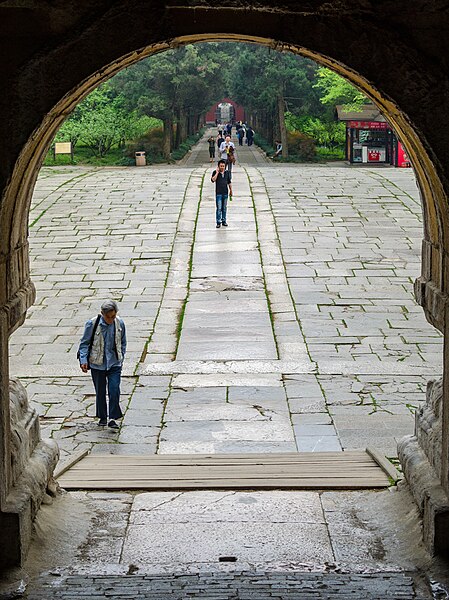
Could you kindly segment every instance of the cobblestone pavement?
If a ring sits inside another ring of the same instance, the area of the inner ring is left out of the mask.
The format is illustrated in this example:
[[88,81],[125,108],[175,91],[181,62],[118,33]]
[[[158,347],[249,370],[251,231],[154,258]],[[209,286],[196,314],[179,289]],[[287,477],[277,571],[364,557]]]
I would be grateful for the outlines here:
[[[427,379],[441,376],[441,336],[427,323],[413,299],[412,284],[420,269],[421,211],[413,173],[409,170],[328,165],[274,165],[256,148],[239,148],[233,178],[235,197],[229,205],[228,228],[215,229],[214,198],[205,140],[179,166],[89,169],[74,167],[42,170],[35,191],[30,222],[31,268],[38,295],[24,325],[11,336],[10,371],[26,385],[32,406],[40,413],[43,433],[59,441],[62,462],[79,449],[122,454],[216,452],[259,452],[341,450],[371,446],[395,458],[397,439],[413,431],[414,410],[424,398]],[[170,576],[178,565],[182,572],[216,573],[220,555],[237,555],[239,571],[323,571],[326,564],[353,574],[310,575],[310,585],[321,586],[319,598],[338,598],[338,582],[356,598],[420,597],[407,573],[426,568],[430,560],[420,544],[420,525],[416,509],[405,489],[371,494],[291,492],[280,500],[276,492],[143,494],[69,493],[40,511],[31,563],[47,574],[32,590],[40,598],[42,584],[55,586],[55,597],[72,598],[80,581],[69,576],[82,572],[87,597],[137,597],[133,585],[140,580],[139,593],[146,594],[150,579],[119,578],[132,592],[114,596],[115,578],[100,581],[93,576],[133,573],[137,564],[138,575],[170,574],[163,582],[173,597],[179,597],[179,580]],[[77,367],[76,352],[84,321],[95,314],[105,297],[116,298],[127,324],[129,345],[122,386],[123,423],[119,431],[99,430],[95,422],[93,384]],[[247,578],[235,570],[226,584],[218,577],[212,598],[243,598]],[[314,598],[297,588],[287,597],[287,575],[280,574],[281,597]],[[275,597],[273,578],[261,575],[262,597]],[[185,582],[194,598],[205,579],[192,577]],[[59,568],[60,579],[48,574],[48,564]],[[375,595],[387,582],[392,596]],[[333,581],[333,597],[322,587]],[[373,578],[358,577],[367,570]]]
[[[182,166],[133,169],[43,168],[36,187],[30,218],[31,270],[39,295],[24,324],[10,339],[11,372],[26,384],[31,402],[41,416],[44,434],[58,439],[64,461],[71,452],[84,448],[117,453],[336,450],[373,446],[394,458],[397,439],[413,431],[413,413],[424,397],[427,379],[441,375],[441,335],[428,324],[412,296],[413,279],[420,273],[421,210],[412,170],[322,165],[272,165],[257,148],[238,147],[234,179],[235,200],[229,204],[229,228],[214,229],[214,200],[206,145],[203,141],[188,155]],[[94,396],[90,379],[79,372],[75,356],[84,321],[96,312],[103,298],[116,297],[129,330],[129,349],[125,366],[122,403],[126,411],[121,431],[98,431],[94,421]]]

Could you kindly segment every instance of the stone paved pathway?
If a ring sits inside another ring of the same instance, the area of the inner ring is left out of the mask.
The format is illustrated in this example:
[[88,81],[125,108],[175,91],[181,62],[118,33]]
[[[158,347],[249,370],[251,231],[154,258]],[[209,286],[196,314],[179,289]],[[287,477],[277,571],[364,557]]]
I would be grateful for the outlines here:
[[374,492],[244,492],[222,491],[127,493],[123,492],[73,492],[59,498],[51,506],[43,506],[38,514],[35,538],[26,567],[30,575],[29,598],[105,597],[134,598],[136,588],[145,598],[164,591],[168,598],[227,598],[253,597],[259,600],[271,598],[276,588],[279,597],[306,598],[413,598],[430,599],[429,581],[445,581],[441,567],[434,566],[420,543],[420,527],[416,507],[403,485],[398,490]]
[[[272,165],[257,148],[238,147],[234,178],[235,200],[229,204],[229,228],[214,229],[214,200],[207,149],[203,140],[177,168],[93,169],[73,167],[43,169],[36,187],[30,219],[32,272],[39,296],[24,325],[11,337],[11,374],[19,376],[28,388],[30,400],[41,416],[44,433],[59,441],[64,461],[75,449],[120,453],[334,450],[374,446],[394,458],[397,439],[413,430],[413,412],[424,397],[426,381],[441,372],[441,336],[427,322],[412,296],[412,279],[419,274],[421,215],[417,190],[411,170],[362,168],[327,165]],[[99,431],[93,421],[94,399],[90,378],[80,375],[74,356],[84,321],[96,311],[103,298],[111,296],[118,300],[130,334],[123,386],[124,425],[119,432]]]
[[[31,403],[40,413],[43,432],[59,441],[63,462],[77,449],[116,453],[255,452],[353,449],[372,445],[394,458],[397,439],[413,430],[413,412],[424,397],[426,380],[441,373],[441,336],[426,323],[412,296],[412,281],[420,272],[421,212],[413,173],[409,170],[356,168],[334,165],[272,165],[257,148],[239,148],[234,175],[235,199],[230,207],[228,229],[215,230],[214,201],[205,140],[179,165],[129,169],[43,168],[37,183],[30,220],[31,268],[39,296],[25,323],[11,338],[11,371],[26,385]],[[408,575],[431,564],[420,543],[420,526],[415,506],[404,488],[376,493],[247,492],[123,493],[72,493],[41,509],[29,569],[35,576],[29,598],[48,597],[48,584],[56,598],[80,597],[79,584],[87,597],[155,597],[162,598],[161,585],[172,599],[187,591],[205,598],[272,598],[280,588],[282,598],[313,598],[303,585],[319,587],[316,598],[349,597],[383,598],[386,585],[393,597],[428,598],[430,593]],[[94,420],[94,398],[91,381],[77,370],[76,351],[83,324],[109,295],[118,300],[128,328],[129,346],[122,389],[125,414],[120,431],[99,431]],[[219,556],[238,556],[234,566],[219,562]],[[193,577],[172,576],[175,570]],[[251,572],[251,584],[241,570]],[[323,592],[330,585],[335,596]]]

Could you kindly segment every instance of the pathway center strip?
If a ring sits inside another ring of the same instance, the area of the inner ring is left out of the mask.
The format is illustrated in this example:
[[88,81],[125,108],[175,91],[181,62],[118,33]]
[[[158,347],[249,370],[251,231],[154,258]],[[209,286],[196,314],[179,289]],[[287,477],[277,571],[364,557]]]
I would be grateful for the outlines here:
[[178,342],[178,328],[188,294],[191,256],[200,197],[200,192],[204,175],[204,169],[198,169],[192,173],[185,192],[185,198],[180,215],[176,235],[174,241],[170,263],[163,297],[152,335],[148,343],[146,355],[142,365],[138,368],[137,373],[145,373],[145,369],[150,363],[170,362],[174,359]]
[[250,183],[251,190],[258,227],[259,244],[267,292],[270,302],[274,333],[276,338],[279,356],[279,360],[292,361],[311,362],[298,320],[290,292],[281,251],[274,218],[264,180],[259,171],[253,168],[247,168],[247,173]]

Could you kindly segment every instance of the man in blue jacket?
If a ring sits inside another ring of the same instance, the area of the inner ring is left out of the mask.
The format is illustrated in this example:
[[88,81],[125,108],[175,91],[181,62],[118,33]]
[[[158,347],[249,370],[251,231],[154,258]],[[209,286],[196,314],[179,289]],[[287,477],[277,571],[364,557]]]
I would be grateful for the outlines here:
[[[115,421],[123,416],[120,406],[120,385],[122,366],[126,351],[126,331],[124,321],[117,316],[118,306],[114,300],[106,300],[101,306],[101,315],[86,322],[84,332],[79,347],[79,358],[81,370],[85,373],[90,370],[96,393],[96,416],[99,420],[98,426],[108,426],[114,430],[120,427]],[[106,386],[108,391],[109,403],[109,423],[106,397]]]

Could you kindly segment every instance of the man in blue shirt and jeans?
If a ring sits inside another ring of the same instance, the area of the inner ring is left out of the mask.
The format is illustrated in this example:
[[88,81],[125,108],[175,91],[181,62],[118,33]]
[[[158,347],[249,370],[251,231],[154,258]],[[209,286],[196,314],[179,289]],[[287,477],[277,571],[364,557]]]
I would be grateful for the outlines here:
[[[108,426],[114,430],[120,427],[115,421],[123,416],[120,406],[120,383],[122,366],[126,351],[126,331],[124,321],[117,316],[118,306],[114,300],[106,300],[101,306],[101,315],[86,322],[84,332],[79,347],[79,358],[81,370],[85,373],[90,370],[96,393],[96,416],[99,420],[98,426]],[[106,386],[108,391],[109,403],[109,424],[106,397]]]
[[230,170],[225,170],[226,164],[226,160],[222,159],[218,161],[218,168],[214,170],[211,177],[211,181],[216,183],[216,227],[219,228],[222,224],[225,228],[228,226],[226,221],[227,211],[227,205],[228,195],[230,195],[232,200],[232,185],[231,180],[232,178]]

